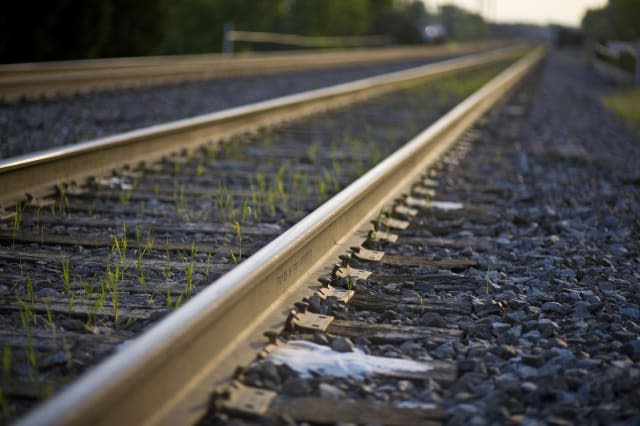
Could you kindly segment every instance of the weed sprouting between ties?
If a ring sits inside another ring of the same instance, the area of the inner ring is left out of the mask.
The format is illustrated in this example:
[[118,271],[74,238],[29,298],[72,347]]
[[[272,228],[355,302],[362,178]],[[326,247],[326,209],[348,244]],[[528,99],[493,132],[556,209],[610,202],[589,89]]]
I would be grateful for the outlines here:
[[192,293],[193,285],[193,275],[195,264],[195,260],[196,250],[195,241],[192,241],[192,245],[191,252],[190,262],[185,271],[185,296],[187,299],[191,297]]
[[242,229],[240,223],[236,221],[233,225],[234,230],[236,234],[238,241],[238,249],[237,253],[232,250],[230,253],[233,263],[237,264],[241,262],[243,254],[242,247]]

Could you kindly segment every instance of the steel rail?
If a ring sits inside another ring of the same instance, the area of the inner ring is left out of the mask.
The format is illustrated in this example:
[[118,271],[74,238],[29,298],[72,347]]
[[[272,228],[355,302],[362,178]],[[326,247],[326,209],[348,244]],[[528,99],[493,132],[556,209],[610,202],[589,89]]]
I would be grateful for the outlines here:
[[137,424],[174,424],[178,421],[185,422],[206,409],[206,396],[213,384],[219,384],[230,378],[228,366],[247,363],[260,347],[251,344],[256,329],[264,330],[266,317],[273,314],[278,315],[286,304],[282,301],[296,291],[311,293],[302,277],[333,255],[345,237],[375,215],[379,208],[393,199],[400,190],[404,189],[455,142],[456,138],[512,88],[544,56],[544,49],[538,48],[507,69],[389,157],[233,270],[209,286],[183,307],[153,327],[122,351],[111,357],[18,423],[22,425]]
[[152,161],[177,151],[194,149],[207,141],[216,140],[283,120],[298,117],[392,91],[425,80],[504,59],[521,51],[523,46],[516,46],[483,53],[478,53],[410,69],[283,97],[164,124],[149,127],[95,140],[11,158],[0,161],[0,206],[8,206],[24,198],[27,193],[33,196],[41,196],[50,192],[55,185],[83,179],[90,175],[100,175],[120,166],[133,165],[145,161]]
[[13,101],[18,99],[84,92],[93,90],[147,86],[195,80],[222,78],[231,76],[263,74],[297,70],[295,71],[334,67],[342,67],[404,60],[433,58],[438,56],[471,53],[498,47],[504,43],[491,41],[463,44],[453,44],[441,46],[395,47],[307,52],[279,53],[260,53],[232,56],[217,54],[153,57],[122,58],[0,65],[0,100]]

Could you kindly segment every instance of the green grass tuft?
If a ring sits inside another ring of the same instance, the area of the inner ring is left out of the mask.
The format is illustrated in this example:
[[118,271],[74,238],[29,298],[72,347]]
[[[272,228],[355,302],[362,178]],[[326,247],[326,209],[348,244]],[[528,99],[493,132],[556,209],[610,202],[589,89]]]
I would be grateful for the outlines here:
[[603,100],[606,106],[636,126],[640,125],[640,89],[630,89],[603,96]]

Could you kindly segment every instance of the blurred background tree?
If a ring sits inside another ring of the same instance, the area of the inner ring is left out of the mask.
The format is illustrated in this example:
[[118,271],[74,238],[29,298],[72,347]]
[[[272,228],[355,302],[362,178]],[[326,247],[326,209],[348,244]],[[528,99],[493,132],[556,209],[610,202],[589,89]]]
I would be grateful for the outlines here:
[[309,36],[365,35],[369,29],[372,16],[375,12],[374,2],[367,0],[298,0],[290,3],[291,7],[289,18],[291,33]]
[[420,1],[407,1],[403,2],[398,2],[380,10],[376,15],[373,20],[371,28],[371,32],[377,34],[386,35],[390,37],[394,43],[401,44],[410,44],[421,43],[423,40],[421,32],[421,28],[426,24],[430,17],[424,6],[424,3]]
[[585,15],[582,22],[582,26],[586,36],[593,40],[625,40],[627,41],[640,40],[640,0],[609,0],[608,4],[603,8],[589,10]]
[[454,40],[459,41],[468,41],[486,37],[488,33],[487,26],[483,19],[480,15],[473,13],[452,5],[444,5],[440,7],[440,19],[446,30],[449,37]]
[[171,2],[165,10],[167,15],[164,24],[164,33],[157,46],[161,54],[180,54],[214,52],[219,52],[222,48],[224,28],[225,22],[233,22],[236,29],[246,29],[252,31],[281,31],[289,11],[289,1],[285,0],[184,0],[177,2]]
[[[225,22],[232,22],[237,30],[274,32],[314,36],[355,36],[372,34],[389,36],[395,44],[422,43],[424,25],[442,21],[454,40],[478,39],[487,33],[481,17],[452,6],[441,7],[439,13],[429,14],[422,1],[415,0],[124,0],[9,0],[4,2],[0,22],[0,63],[126,56],[218,52],[222,50]],[[241,48],[256,48],[256,46],[241,44]]]
[[0,58],[5,62],[76,59],[115,56],[125,53],[129,55],[142,55],[156,52],[165,27],[166,5],[169,0],[138,0],[134,1],[120,0],[25,0],[4,2],[0,16]]

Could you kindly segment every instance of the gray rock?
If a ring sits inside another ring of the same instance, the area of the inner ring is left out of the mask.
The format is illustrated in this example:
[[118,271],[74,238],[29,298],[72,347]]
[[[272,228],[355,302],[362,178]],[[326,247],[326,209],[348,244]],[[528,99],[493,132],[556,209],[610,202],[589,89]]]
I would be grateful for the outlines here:
[[626,342],[621,349],[624,354],[625,354],[635,361],[640,361],[640,339],[636,339]]
[[546,423],[542,420],[530,417],[523,417],[522,421],[520,426],[546,426]]
[[413,341],[407,341],[400,345],[400,348],[403,352],[408,353],[416,352],[424,350],[420,344]]
[[612,424],[616,420],[617,420],[620,413],[620,405],[612,402],[612,403],[601,404],[594,411],[594,416],[599,420],[601,424]]
[[495,353],[501,357],[505,359],[508,359],[518,355],[519,352],[517,347],[510,345],[504,345],[504,344],[498,346]]
[[49,368],[56,365],[63,365],[67,363],[68,359],[67,355],[64,352],[60,351],[54,353],[47,356],[39,362],[38,367],[43,368]]
[[553,359],[557,361],[558,362],[568,363],[572,362],[575,358],[575,356],[571,350],[554,347],[550,351],[555,355]]
[[500,314],[502,310],[499,304],[495,302],[491,301],[487,301],[487,302],[479,300],[473,300],[472,305],[473,311],[478,315],[483,317],[490,315],[496,315]]
[[410,381],[406,380],[399,380],[397,384],[397,388],[402,392],[407,392],[414,388],[413,384]]
[[330,346],[329,340],[324,332],[315,332],[313,336],[313,341],[318,344],[328,346]]
[[349,338],[340,336],[334,339],[331,343],[331,348],[338,352],[353,352],[354,346],[352,342]]
[[628,307],[620,307],[619,310],[620,315],[621,315],[626,318],[631,320],[636,321],[640,320],[640,310],[637,308],[630,306],[626,306]]
[[487,420],[482,416],[478,415],[474,415],[469,420],[467,424],[471,426],[484,426],[488,424],[488,420]]
[[539,367],[544,363],[544,359],[541,355],[533,354],[526,354],[522,356],[522,362],[527,365],[529,365],[535,367]]
[[590,315],[590,311],[589,309],[590,303],[589,303],[585,301],[579,301],[573,305],[573,312],[574,312],[573,316],[576,317],[581,317],[585,316]]
[[470,257],[475,255],[475,253],[472,248],[468,247],[464,247],[460,252],[460,255]]
[[63,328],[67,330],[74,331],[86,331],[93,332],[93,330],[87,330],[87,326],[85,322],[72,318],[63,319],[59,324]]
[[584,359],[579,359],[576,363],[577,368],[591,369],[599,368],[602,363],[602,361],[595,359],[586,358]]
[[493,322],[491,325],[493,331],[495,335],[499,335],[503,333],[504,333],[511,328],[511,325],[506,323],[500,322]]
[[473,396],[471,393],[462,391],[464,392],[457,392],[453,397],[455,401],[461,402],[466,401],[473,398]]
[[595,313],[601,310],[604,306],[604,304],[603,303],[599,301],[600,299],[598,298],[598,301],[590,303],[589,308],[588,308],[590,313]]
[[538,321],[534,319],[532,319],[524,322],[523,324],[525,328],[525,331],[530,331],[538,328]]
[[618,222],[614,216],[610,215],[609,215],[605,217],[602,223],[603,226],[607,227],[611,227],[615,226]]
[[280,375],[279,375],[277,366],[271,362],[263,362],[260,366],[260,375],[264,380],[268,380],[278,385],[281,381]]
[[310,312],[319,314],[323,314],[327,315],[328,311],[327,307],[322,303],[322,299],[318,296],[314,295],[308,298],[308,308]]
[[545,313],[553,313],[557,314],[562,315],[566,313],[566,308],[561,304],[557,302],[545,302],[541,307],[541,311]]
[[60,296],[60,293],[54,289],[52,288],[46,287],[39,290],[35,293],[37,297],[44,298],[48,297],[51,298],[55,298]]
[[565,340],[558,337],[553,337],[555,338],[550,339],[551,344],[555,345],[556,347],[563,348],[568,348],[569,346]]
[[202,282],[207,280],[207,276],[201,273],[195,273],[192,275],[192,279],[194,283],[197,283]]
[[463,404],[459,404],[454,407],[453,411],[463,415],[466,416],[472,416],[478,413],[478,409],[475,404],[464,403]]
[[538,371],[537,369],[530,366],[524,365],[522,365],[518,367],[518,375],[523,379],[528,380],[533,379],[538,376]]
[[552,380],[557,380],[557,377],[561,369],[560,365],[554,361],[549,361],[539,368],[538,372],[540,376],[546,377]]
[[345,392],[337,387],[327,383],[320,383],[318,387],[319,394],[323,398],[338,400],[346,397]]
[[432,356],[438,359],[446,359],[451,358],[455,355],[455,351],[451,343],[444,343],[439,346],[430,352]]
[[541,338],[541,334],[539,331],[535,330],[532,330],[522,335],[521,337],[528,340],[532,341],[536,341],[540,339]]
[[516,310],[518,311],[513,311],[505,313],[505,317],[515,323],[518,323],[522,321],[526,318],[527,314],[522,310]]
[[513,340],[517,340],[522,334],[522,327],[519,323],[510,328],[507,332],[508,336],[513,338]]
[[311,394],[313,390],[311,386],[309,381],[305,379],[293,378],[286,381],[282,386],[282,392],[287,395],[294,396],[303,396]]
[[541,333],[543,337],[547,338],[554,335],[558,332],[559,328],[558,324],[551,320],[547,318],[539,319],[538,325],[538,329]]
[[98,334],[108,336],[106,335],[111,335],[114,333],[114,329],[110,327],[106,326],[95,326],[96,333]]
[[496,386],[503,391],[507,393],[519,393],[520,383],[518,377],[511,373],[504,373],[496,378]]
[[448,325],[447,321],[439,314],[437,313],[428,312],[423,315],[421,319],[422,324],[426,326],[439,327],[446,328]]

